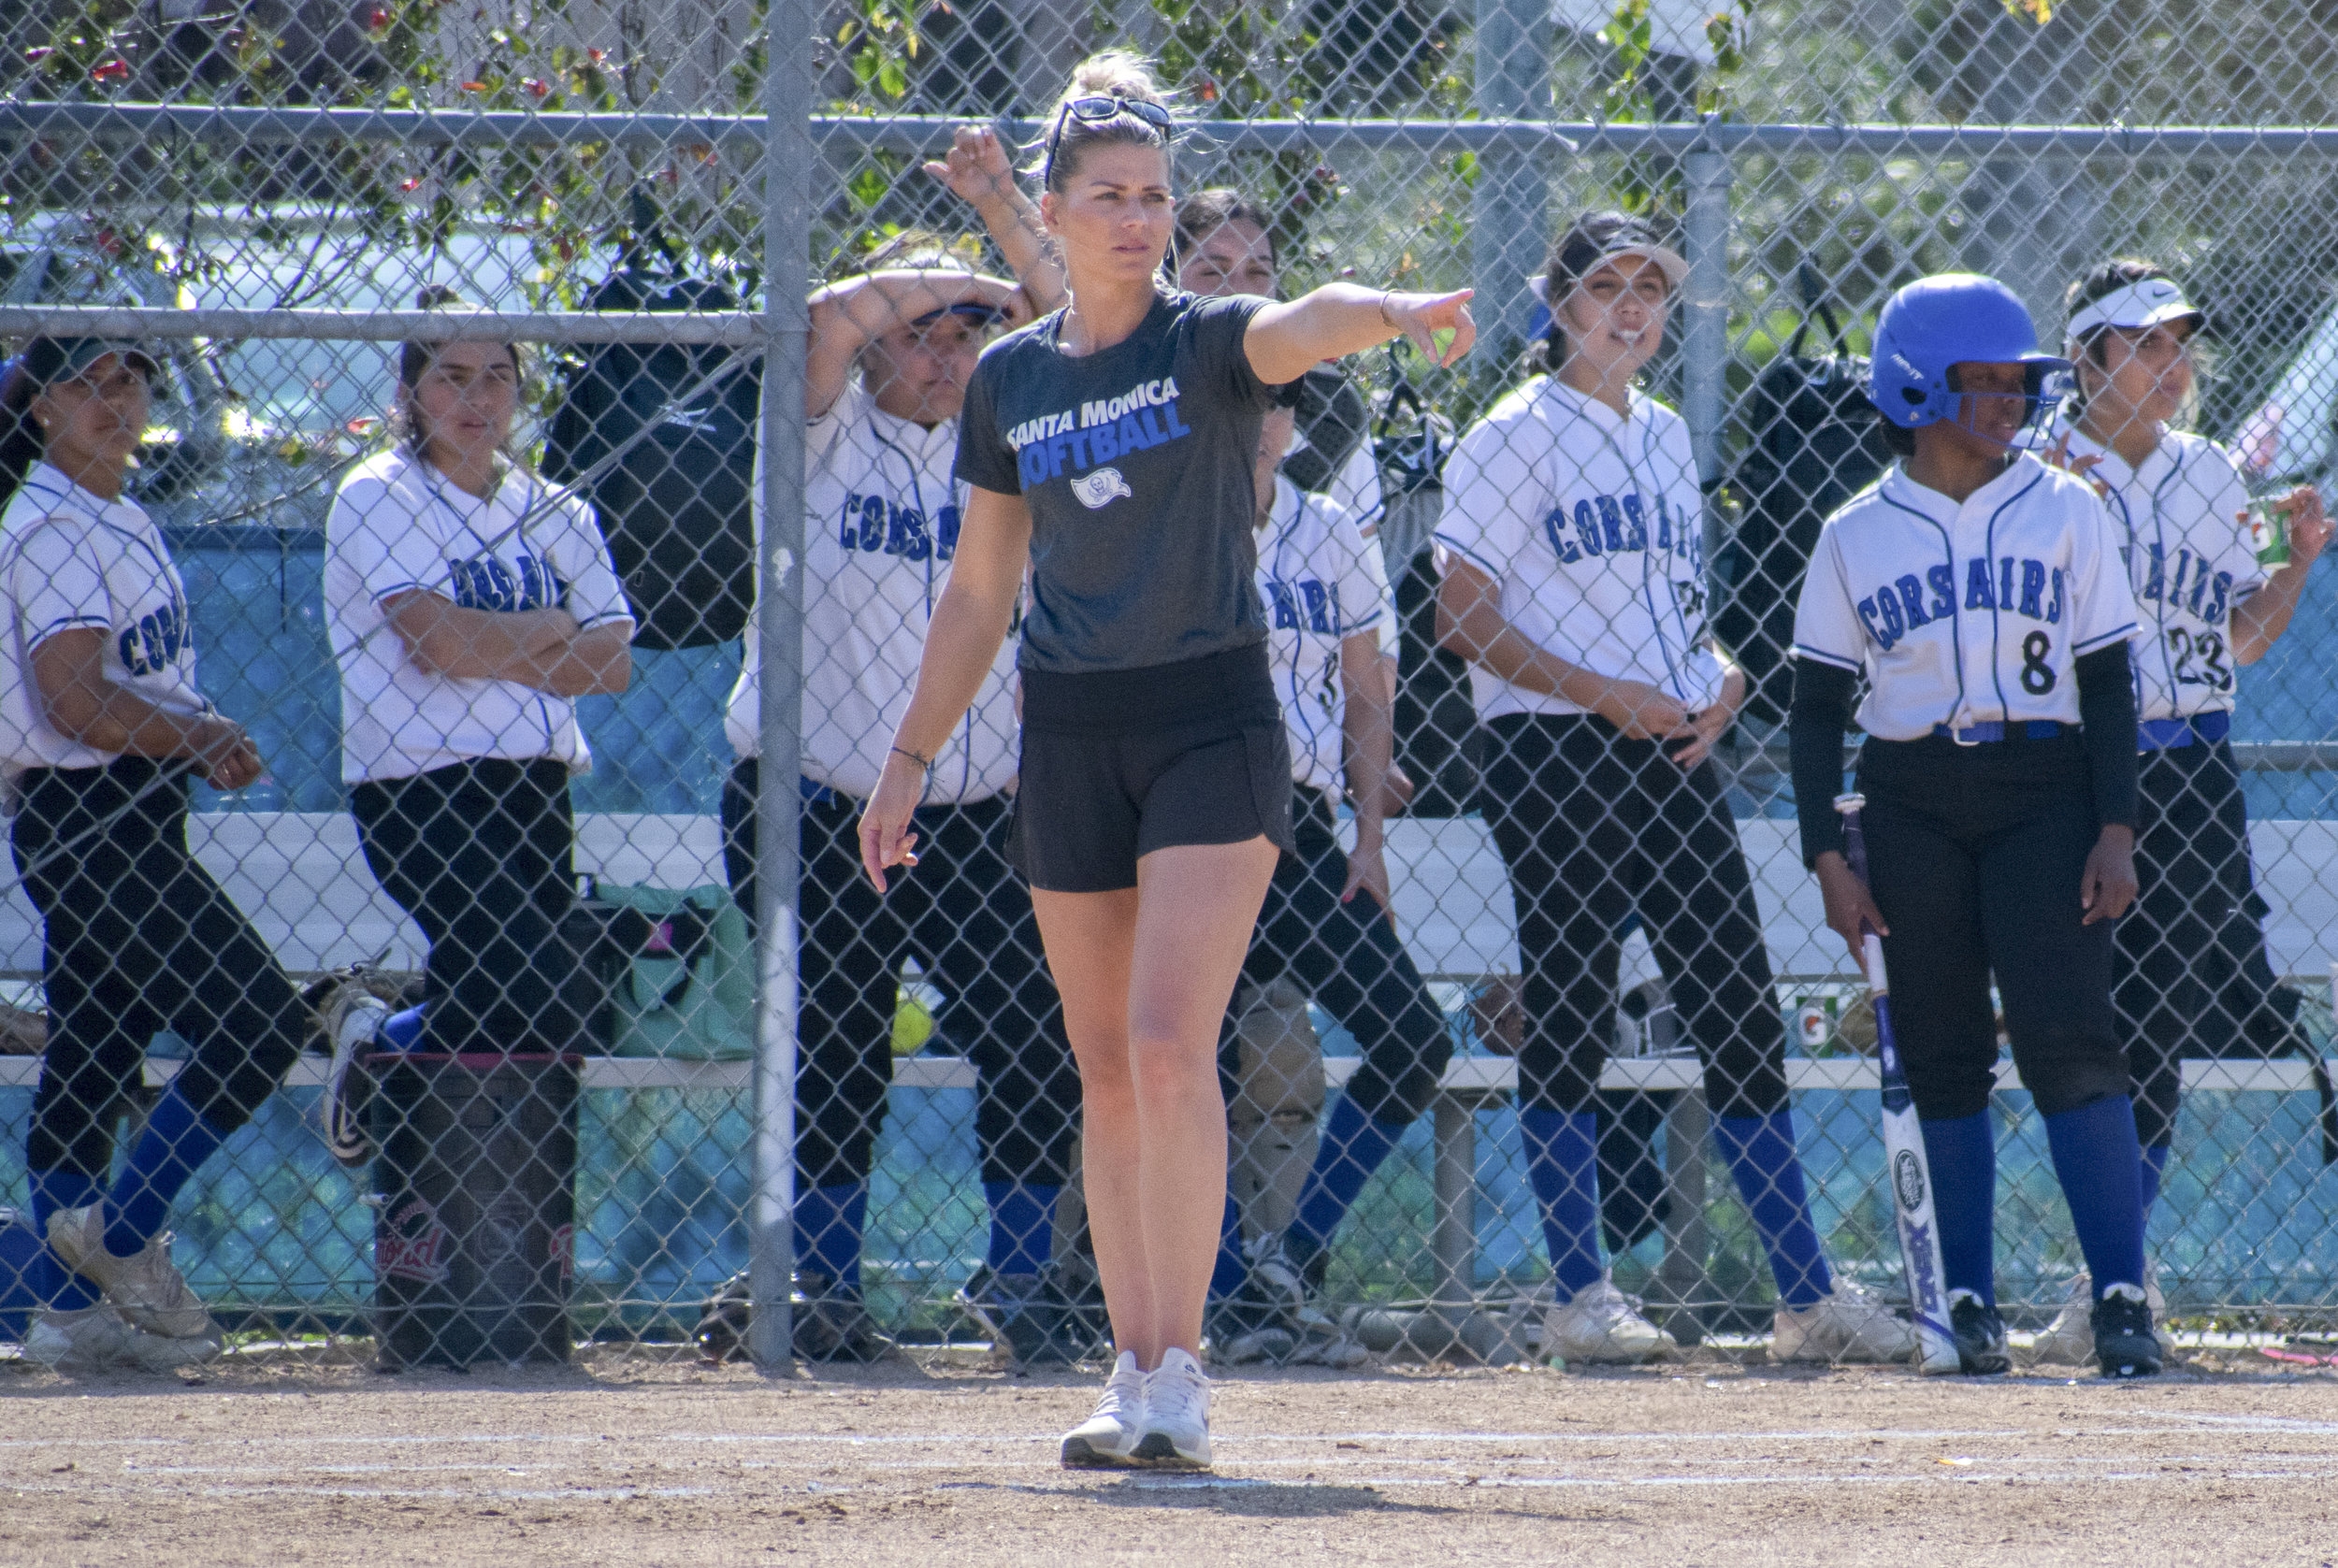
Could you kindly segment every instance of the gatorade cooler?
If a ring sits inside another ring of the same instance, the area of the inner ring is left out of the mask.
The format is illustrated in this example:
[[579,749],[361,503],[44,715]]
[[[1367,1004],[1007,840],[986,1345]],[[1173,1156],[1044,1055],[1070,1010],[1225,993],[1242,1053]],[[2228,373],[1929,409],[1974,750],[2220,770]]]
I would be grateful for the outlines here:
[[483,1359],[510,1363],[567,1361],[573,1348],[570,1313],[582,1058],[574,1054],[378,1054],[366,1058],[375,1086],[368,1113],[377,1149],[376,1331],[380,1367],[386,1372],[425,1364],[464,1369]]

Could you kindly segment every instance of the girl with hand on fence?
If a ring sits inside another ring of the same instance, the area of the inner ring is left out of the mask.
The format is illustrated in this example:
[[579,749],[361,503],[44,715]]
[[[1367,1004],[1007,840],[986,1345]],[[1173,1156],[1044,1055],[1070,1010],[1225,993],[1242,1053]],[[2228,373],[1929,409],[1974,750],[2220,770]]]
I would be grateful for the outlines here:
[[[2137,603],[2120,565],[2118,531],[2090,486],[2025,450],[2044,379],[2069,362],[2040,353],[2028,309],[1996,280],[1958,273],[1918,280],[1891,297],[1876,325],[1873,396],[1900,463],[1825,523],[1797,604],[1790,734],[1802,849],[1821,885],[1828,925],[1858,954],[1864,927],[1881,934],[1898,1043],[1926,1144],[1953,1333],[1967,1374],[2003,1374],[2011,1365],[1994,1280],[1995,1139],[1989,1102],[1999,1048],[1989,987],[1995,978],[2016,1067],[2040,1115],[2091,1279],[2094,1348],[2107,1376],[2157,1373],[2160,1357],[2144,1292],[2141,1158],[2111,990],[2113,924],[2136,898],[2137,731],[2129,652]],[[1857,770],[1869,882],[1851,870],[1836,809],[1855,685],[1864,676]]]
[[[941,1023],[977,1066],[976,1129],[991,1225],[987,1258],[960,1302],[1019,1364],[1065,1363],[1088,1350],[1050,1258],[1054,1216],[1075,1133],[1076,1083],[1028,891],[1003,851],[1017,767],[1013,655],[1002,645],[963,717],[942,742],[914,826],[924,846],[920,876],[884,899],[861,873],[859,824],[911,694],[932,611],[949,584],[967,505],[966,486],[951,474],[966,383],[995,328],[1061,302],[1061,275],[1019,217],[1005,155],[989,131],[960,130],[948,165],[928,165],[985,213],[993,240],[1027,272],[1025,283],[981,274],[940,237],[914,231],[890,240],[812,296],[807,386],[800,939],[801,1058],[798,1075],[792,1332],[797,1355],[815,1361],[872,1359],[888,1347],[865,1307],[860,1280],[871,1166],[893,1074],[892,1024],[902,961],[912,955],[949,998]],[[734,894],[753,915],[760,733],[758,639],[752,633],[726,726],[738,758],[722,797],[727,864]]]
[[[157,357],[138,344],[40,338],[0,374],[0,576],[11,629],[0,667],[0,763],[15,802],[10,842],[25,889],[45,921],[44,985],[51,1026],[26,1152],[35,1227],[49,1242],[36,1287],[46,1305],[27,1334],[26,1355],[52,1365],[176,1367],[215,1357],[222,1345],[209,1315],[173,1262],[164,1225],[173,1200],[199,1166],[249,1119],[297,1057],[310,1022],[276,957],[186,845],[190,777],[230,791],[256,781],[264,767],[248,735],[198,691],[186,594],[160,531],[123,486],[148,424]],[[112,1180],[112,1115],[139,1086],[148,1041],[166,1029],[190,1043],[191,1055],[150,1113],[120,1177]]]
[[1449,362],[1471,345],[1465,293],[1432,296],[1334,284],[1287,305],[1247,296],[1202,300],[1160,286],[1173,223],[1171,111],[1144,63],[1117,52],[1085,62],[1050,120],[1040,164],[1042,214],[1061,248],[1071,303],[986,350],[966,396],[957,470],[973,487],[950,583],[932,616],[917,685],[861,825],[864,865],[879,887],[921,848],[912,822],[940,748],[977,694],[1031,578],[1022,628],[1023,731],[1012,853],[1028,878],[1084,1087],[1084,1187],[1118,1357],[1095,1416],[1065,1437],[1065,1464],[1208,1463],[1207,1383],[1195,1358],[1225,1193],[1226,1121],[1214,1066],[1219,1028],[1279,851],[1292,850],[1291,762],[1263,646],[1266,630],[1254,578],[1255,465],[1271,391],[1321,361],[1403,335]]
[[1635,913],[1648,928],[1674,1007],[1700,1056],[1717,1138],[1768,1255],[1780,1297],[1771,1354],[1778,1359],[1894,1360],[1912,1349],[1909,1329],[1857,1287],[1832,1280],[1812,1225],[1783,1074],[1784,1032],[1745,857],[1710,753],[1745,697],[1744,674],[1716,653],[1705,624],[1701,497],[1684,421],[1633,385],[1662,342],[1665,317],[1687,266],[1643,222],[1609,211],[1580,216],[1554,248],[1546,279],[1553,371],[1508,394],[1465,436],[1446,468],[1438,626],[1446,645],[1469,659],[1479,714],[1489,734],[1481,801],[1516,898],[1526,1023],[1520,1054],[1520,1121],[1555,1278],[1543,1347],[1570,1360],[1637,1361],[1674,1345],[1609,1279],[1599,1259],[1595,1096],[1616,1014],[1620,935]]
[[[2132,650],[2139,711],[2137,901],[2115,928],[2113,997],[2130,1063],[2146,1221],[2168,1163],[2182,1087],[2181,1060],[2227,1055],[2237,1039],[2274,1054],[2295,1029],[2295,993],[2277,988],[2256,914],[2244,798],[2229,741],[2239,668],[2259,661],[2287,626],[2311,568],[2332,535],[2318,492],[2301,484],[2273,504],[2287,520],[2286,564],[2266,565],[2245,526],[2250,499],[2238,455],[2201,437],[2172,428],[2193,391],[2192,340],[2205,322],[2166,270],[2146,261],[2121,258],[2094,268],[2070,285],[2065,338],[2078,384],[2052,455],[2095,485],[2109,511],[2144,627]],[[2084,1273],[2038,1350],[2055,1360],[2093,1359],[2092,1284]],[[2143,1281],[2155,1317],[2165,1310],[2155,1275]]]
[[633,618],[587,502],[546,484],[509,450],[526,375],[516,344],[459,335],[459,299],[431,288],[418,307],[450,311],[448,337],[399,346],[394,445],[355,466],[342,481],[327,517],[323,577],[328,628],[342,683],[342,770],[368,866],[428,939],[422,1010],[383,1024],[381,1004],[348,987],[327,1015],[334,1054],[327,1140],[345,1163],[364,1158],[368,1143],[339,1089],[352,1058],[375,1036],[434,1053],[579,1050],[585,1028],[575,983],[582,945],[556,931],[575,902],[574,830],[568,780],[592,763],[574,709],[579,697],[624,692],[629,681]]

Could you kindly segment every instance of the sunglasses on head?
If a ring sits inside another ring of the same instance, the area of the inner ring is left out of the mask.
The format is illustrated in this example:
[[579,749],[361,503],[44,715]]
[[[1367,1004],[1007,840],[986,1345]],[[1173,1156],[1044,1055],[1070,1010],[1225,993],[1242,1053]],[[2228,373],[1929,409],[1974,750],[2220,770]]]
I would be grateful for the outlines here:
[[1167,108],[1152,102],[1113,94],[1084,96],[1065,103],[1048,135],[1042,174],[1042,187],[1051,184],[1052,167],[1065,128],[1072,120],[1101,124],[1125,113],[1156,129],[1166,140],[1175,131],[1175,119]]

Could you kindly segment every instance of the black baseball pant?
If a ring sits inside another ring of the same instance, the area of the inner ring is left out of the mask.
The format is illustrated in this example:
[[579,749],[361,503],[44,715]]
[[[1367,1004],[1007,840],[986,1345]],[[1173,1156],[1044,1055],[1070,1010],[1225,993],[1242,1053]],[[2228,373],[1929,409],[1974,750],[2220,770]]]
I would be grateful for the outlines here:
[[1610,1050],[1622,933],[1637,912],[1650,939],[1685,1035],[1698,1047],[1711,1112],[1725,1117],[1764,1117],[1787,1109],[1783,1020],[1774,991],[1749,870],[1714,769],[1708,761],[1684,772],[1654,741],[1626,740],[1597,716],[1515,715],[1491,720],[1480,806],[1510,873],[1523,967],[1524,1027],[1519,1063],[1521,1106],[1582,1115],[1595,1109],[1597,1080]]
[[1915,1105],[1924,1120],[1956,1120],[1984,1112],[1995,1083],[1998,1040],[1988,985],[1995,975],[2017,1070],[2042,1117],[2054,1115],[2128,1090],[2128,1067],[2111,1001],[2113,924],[2082,925],[2080,882],[2100,830],[2084,740],[2074,729],[2055,737],[1961,747],[1943,736],[1904,742],[1868,739],[1861,751],[1858,776],[1873,895],[1890,933],[1883,938],[1895,1029]]
[[188,794],[185,774],[149,759],[123,758],[100,769],[32,769],[21,776],[10,845],[26,891],[45,920],[44,983],[51,1027],[27,1146],[27,1165],[36,1173],[68,1169],[98,1184],[109,1180],[112,1160],[111,1113],[139,1081],[147,1044],[166,1028],[193,1048],[176,1081],[194,1111],[223,1135],[241,1127],[295,1062],[309,1029],[309,1013],[273,953],[186,845]]
[[2114,958],[2114,1000],[2129,1057],[2140,1143],[2146,1148],[2170,1144],[2181,1097],[2181,1061],[2186,1057],[2222,1057],[2249,1050],[2241,1042],[2264,1029],[2276,985],[2255,911],[2245,802],[2229,742],[2219,741],[2145,752],[2139,765],[2141,827],[2135,850],[2141,895],[2117,928]]
[[352,788],[351,802],[366,859],[384,890],[411,916],[426,937],[424,1048],[435,1052],[573,1051],[582,1048],[586,1026],[576,1006],[578,949],[558,928],[575,901],[574,829],[566,762],[541,757],[533,760],[477,759],[406,778],[366,782]]
[[[913,956],[949,1000],[939,1022],[977,1068],[976,1131],[985,1182],[1062,1185],[1081,1097],[1058,996],[1047,971],[1028,890],[1003,856],[1011,803],[1003,797],[920,808],[913,816],[920,864],[891,878],[890,890],[879,896],[861,868],[859,842],[860,802],[823,790],[802,807],[797,1153],[799,1190],[866,1181],[892,1077],[891,1034],[902,960]],[[749,758],[735,764],[723,795],[726,859],[735,895],[752,906],[758,764]]]

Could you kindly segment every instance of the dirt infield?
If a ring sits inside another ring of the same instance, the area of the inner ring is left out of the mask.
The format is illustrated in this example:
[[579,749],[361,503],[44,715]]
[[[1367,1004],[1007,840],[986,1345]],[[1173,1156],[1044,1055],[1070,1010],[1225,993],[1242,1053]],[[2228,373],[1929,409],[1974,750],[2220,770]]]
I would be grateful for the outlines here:
[[766,1381],[749,1371],[601,1353],[572,1371],[382,1376],[353,1367],[229,1362],[195,1381],[59,1377],[12,1362],[0,1367],[0,1561],[19,1568],[115,1563],[593,1564],[687,1568],[786,1561],[885,1564],[1190,1562],[1604,1562],[1728,1564],[1837,1562],[2338,1563],[2338,1375],[2192,1368],[2144,1385],[2053,1378],[1920,1382],[1900,1373],[1792,1371],[1714,1362],[1633,1373],[1481,1372],[1234,1374],[1220,1383],[1215,1477],[1066,1474],[1054,1465],[1055,1439],[1092,1401],[1091,1379],[1013,1375],[950,1358]]

